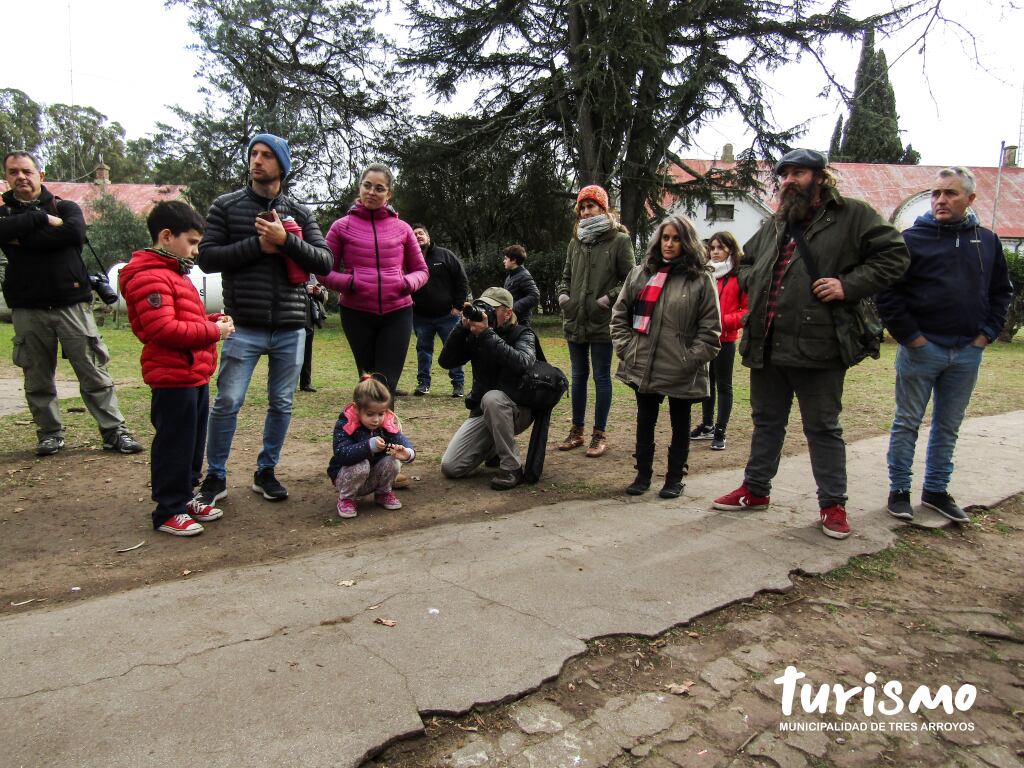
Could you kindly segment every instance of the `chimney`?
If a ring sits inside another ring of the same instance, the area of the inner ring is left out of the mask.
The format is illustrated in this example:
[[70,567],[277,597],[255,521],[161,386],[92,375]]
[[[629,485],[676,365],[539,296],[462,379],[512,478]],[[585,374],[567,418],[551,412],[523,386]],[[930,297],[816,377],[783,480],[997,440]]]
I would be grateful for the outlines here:
[[725,162],[735,162],[735,158],[733,146],[731,143],[726,143],[723,148],[722,161]]
[[96,167],[94,171],[95,177],[95,183],[99,185],[104,193],[106,192],[106,188],[110,185],[109,174],[110,168],[100,158],[100,163]]
[[1018,146],[1011,145],[1004,148],[1003,157],[1003,167],[1017,167],[1018,165],[1017,158]]

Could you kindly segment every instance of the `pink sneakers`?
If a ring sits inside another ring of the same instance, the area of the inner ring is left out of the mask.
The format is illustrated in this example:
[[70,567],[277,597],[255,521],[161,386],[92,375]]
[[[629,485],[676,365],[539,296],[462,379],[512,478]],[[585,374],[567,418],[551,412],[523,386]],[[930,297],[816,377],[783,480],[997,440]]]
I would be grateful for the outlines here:
[[753,511],[766,509],[770,503],[770,496],[758,496],[751,493],[744,483],[740,487],[729,493],[714,500],[712,508],[727,511]]
[[396,510],[402,508],[402,503],[392,491],[389,491],[385,493],[374,494],[374,499],[375,503],[389,510]]
[[216,520],[223,516],[223,511],[209,504],[205,504],[197,497],[186,504],[186,511],[192,518],[201,522],[208,522]]
[[188,514],[180,514],[172,516],[156,529],[156,530],[178,536],[193,536],[202,533],[204,529],[203,526],[198,523]]
[[357,509],[355,501],[351,499],[339,499],[337,503],[337,513],[339,517],[345,519],[357,517]]
[[841,505],[836,504],[820,510],[820,516],[822,531],[826,536],[837,539],[844,539],[850,535],[851,529],[847,521],[845,508]]

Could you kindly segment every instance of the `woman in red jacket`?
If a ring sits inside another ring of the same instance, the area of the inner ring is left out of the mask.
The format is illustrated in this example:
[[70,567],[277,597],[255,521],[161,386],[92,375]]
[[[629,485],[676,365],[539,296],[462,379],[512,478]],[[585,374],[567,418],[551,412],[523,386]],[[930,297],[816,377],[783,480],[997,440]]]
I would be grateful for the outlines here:
[[368,166],[360,175],[359,198],[346,215],[333,223],[325,239],[334,256],[333,271],[320,278],[323,284],[339,292],[340,298],[342,326],[360,373],[380,373],[387,379],[388,388],[394,396],[404,364],[412,331],[412,294],[426,283],[429,275],[421,249],[411,229],[390,205],[394,176],[387,166],[375,163]]
[[[742,254],[742,250],[736,239],[729,231],[716,232],[709,240],[708,252],[716,280],[722,322],[721,351],[710,363],[710,396],[702,401],[703,421],[690,434],[692,440],[711,440],[711,449],[724,451],[726,444],[725,433],[731,413],[733,401],[733,390],[732,381],[736,343],[748,307],[746,294],[740,290],[737,277],[737,266]],[[716,392],[718,400],[718,420],[715,419]]]

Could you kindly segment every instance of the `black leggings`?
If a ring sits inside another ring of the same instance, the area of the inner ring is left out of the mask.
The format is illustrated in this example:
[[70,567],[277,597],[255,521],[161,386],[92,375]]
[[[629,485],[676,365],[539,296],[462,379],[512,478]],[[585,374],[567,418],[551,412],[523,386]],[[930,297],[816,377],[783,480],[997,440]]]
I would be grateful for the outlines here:
[[[655,431],[661,405],[666,396],[660,394],[635,392],[637,404],[637,419],[636,440],[638,452],[642,447],[654,445]],[[669,409],[672,433],[669,451],[680,457],[682,463],[686,463],[689,447],[690,415],[692,400],[669,397]]]
[[[709,397],[702,399],[703,425],[727,427],[731,414],[733,403],[733,371],[736,346],[736,342],[724,342],[721,346],[721,352],[709,363],[710,393]],[[716,392],[718,400],[718,419],[715,421],[715,414]]]
[[342,327],[360,373],[380,373],[386,378],[389,390],[394,396],[403,369],[411,338],[413,310],[410,306],[393,312],[382,315],[341,307]]

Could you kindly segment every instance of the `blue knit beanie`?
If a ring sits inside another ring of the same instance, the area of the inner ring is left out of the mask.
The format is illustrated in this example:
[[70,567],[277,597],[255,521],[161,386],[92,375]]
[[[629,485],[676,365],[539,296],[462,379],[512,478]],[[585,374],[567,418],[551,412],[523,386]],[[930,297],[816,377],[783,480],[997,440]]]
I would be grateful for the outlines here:
[[246,154],[247,159],[250,156],[253,146],[258,143],[262,143],[268,146],[272,151],[276,157],[282,170],[282,181],[288,176],[291,170],[291,160],[289,147],[286,140],[273,134],[265,133],[261,133],[254,136],[249,142]]

